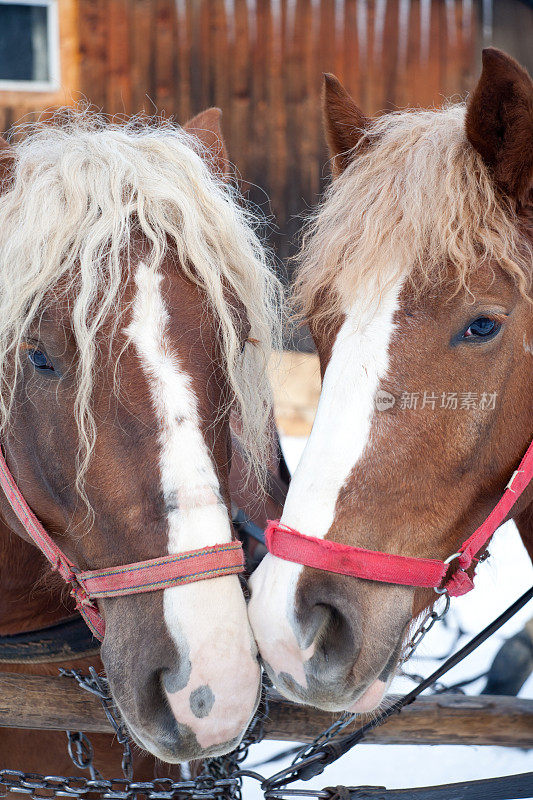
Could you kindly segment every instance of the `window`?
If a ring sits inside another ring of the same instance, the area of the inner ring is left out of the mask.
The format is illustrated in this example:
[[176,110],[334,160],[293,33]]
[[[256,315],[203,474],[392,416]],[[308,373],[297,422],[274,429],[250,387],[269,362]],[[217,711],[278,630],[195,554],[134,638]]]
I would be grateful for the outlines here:
[[59,53],[57,7],[57,0],[37,0],[33,2],[26,0],[0,0],[0,90],[39,91],[49,91],[59,88]]

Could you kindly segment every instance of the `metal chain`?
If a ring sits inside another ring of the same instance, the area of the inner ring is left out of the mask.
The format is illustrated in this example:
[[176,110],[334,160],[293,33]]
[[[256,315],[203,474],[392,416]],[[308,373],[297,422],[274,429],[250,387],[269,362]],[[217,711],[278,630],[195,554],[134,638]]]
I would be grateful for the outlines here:
[[356,713],[343,712],[335,722],[322,732],[311,742],[305,745],[297,751],[292,762],[294,764],[300,760],[309,756],[316,752],[320,747],[334,738],[342,732],[348,725],[354,721],[356,717]]
[[92,780],[101,779],[102,775],[96,769],[93,762],[94,756],[94,751],[91,743],[87,736],[82,732],[75,732],[67,731],[68,746],[67,744],[68,753],[74,765],[81,770],[88,770]]
[[[424,638],[438,621],[442,621],[450,609],[450,597],[446,590],[439,590],[439,597],[432,606],[430,611],[425,615],[416,631],[408,643],[400,664],[401,667],[409,660]],[[435,608],[441,596],[445,599],[444,607],[441,612],[436,612]],[[488,559],[490,554],[487,549],[477,560],[478,564]]]
[[[425,615],[416,631],[407,644],[404,654],[400,663],[402,665],[409,660],[420,644],[425,637],[437,622],[443,619],[447,614],[450,607],[450,598],[447,593],[440,596],[433,605],[430,611]],[[445,598],[445,603],[443,609],[439,612],[434,610],[441,597]]]
[[104,800],[177,800],[242,800],[242,783],[245,776],[262,782],[262,777],[251,771],[241,769],[240,765],[246,760],[250,746],[263,738],[265,720],[268,715],[268,699],[264,688],[258,709],[240,745],[226,756],[205,760],[201,773],[193,780],[156,779],[152,781],[134,782],[133,769],[129,739],[124,725],[113,708],[107,681],[91,667],[89,676],[85,676],[74,670],[60,670],[61,675],[75,679],[79,686],[99,698],[103,706],[107,717],[124,749],[123,763],[124,779],[107,779],[102,777],[93,765],[93,749],[87,736],[82,733],[67,732],[69,755],[77,768],[89,770],[90,778],[81,777],[47,776],[11,770],[0,770],[0,798],[4,798],[10,793],[25,794],[40,800],[46,798],[100,798]]
[[84,676],[74,669],[69,670],[59,669],[60,675],[74,679],[82,689],[98,697],[104,709],[107,718],[114,730],[117,741],[123,746],[123,755],[121,765],[124,777],[128,781],[133,781],[133,761],[129,736],[126,727],[114,709],[109,689],[108,681],[97,673],[94,667],[89,667],[89,676]]
[[37,800],[53,798],[100,798],[104,800],[164,800],[208,800],[212,798],[228,798],[233,790],[235,778],[215,780],[209,776],[200,776],[194,781],[173,781],[167,777],[144,782],[136,782],[123,779],[90,779],[83,777],[46,776],[11,770],[0,770],[0,798],[6,798],[9,792],[28,795]]

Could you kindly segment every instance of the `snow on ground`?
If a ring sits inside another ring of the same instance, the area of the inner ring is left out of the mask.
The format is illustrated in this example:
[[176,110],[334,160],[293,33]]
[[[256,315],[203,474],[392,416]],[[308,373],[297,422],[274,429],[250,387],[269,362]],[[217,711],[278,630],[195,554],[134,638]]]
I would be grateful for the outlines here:
[[[500,747],[383,745],[361,744],[317,778],[295,784],[293,788],[321,788],[328,785],[380,785],[389,788],[403,788],[479,779],[533,770],[533,750],[526,751]],[[432,657],[446,655],[455,641],[457,628],[461,628],[465,633],[456,644],[456,650],[503,611],[533,584],[533,568],[514,525],[509,522],[496,533],[490,548],[491,558],[479,566],[475,591],[463,597],[453,599],[446,623],[439,623],[424,640],[416,654],[406,666],[406,671],[427,675],[440,664]],[[526,607],[477,650],[445,676],[443,682],[450,684],[486,672],[503,641],[519,631],[533,615],[533,602]],[[266,741],[252,747],[245,767],[252,769],[260,762],[288,748],[291,743]],[[289,467],[293,471],[305,443],[305,438],[284,437],[282,443]],[[246,800],[260,800],[262,793],[255,781],[246,781],[245,792]],[[390,690],[400,695],[415,685],[404,678],[396,678]],[[271,765],[256,768],[265,775],[269,775],[290,764],[289,758]],[[533,697],[533,674],[521,689],[520,697]],[[465,688],[468,693],[477,694],[485,683],[482,679]]]

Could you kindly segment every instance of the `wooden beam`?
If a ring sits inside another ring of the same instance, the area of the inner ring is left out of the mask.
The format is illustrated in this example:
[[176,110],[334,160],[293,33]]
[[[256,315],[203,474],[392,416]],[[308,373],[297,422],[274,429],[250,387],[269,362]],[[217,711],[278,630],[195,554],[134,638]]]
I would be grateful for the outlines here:
[[[370,743],[389,744],[432,744],[494,745],[529,748],[533,747],[533,699],[508,697],[449,695],[419,697],[413,704],[367,735],[363,741]],[[335,720],[335,715],[307,707],[294,704],[275,694],[269,705],[269,718],[266,726],[267,738],[280,740],[310,742]],[[357,723],[346,728],[344,733],[351,733],[359,727],[366,719],[358,718]]]
[[[494,745],[529,748],[533,746],[533,699],[506,697],[442,695],[423,697],[368,735],[364,741],[383,744],[461,744]],[[99,701],[66,678],[0,673],[0,727],[52,730],[80,730],[86,732],[110,732],[110,727]],[[334,721],[335,715],[294,704],[273,693],[270,700],[268,719],[265,726],[266,738],[287,741],[308,742]],[[346,732],[356,729],[355,725],[348,728]]]
[[99,700],[94,696],[80,689],[73,679],[61,677],[38,676],[7,673],[0,673],[0,727],[54,730],[71,730],[89,732],[110,732],[111,728]]

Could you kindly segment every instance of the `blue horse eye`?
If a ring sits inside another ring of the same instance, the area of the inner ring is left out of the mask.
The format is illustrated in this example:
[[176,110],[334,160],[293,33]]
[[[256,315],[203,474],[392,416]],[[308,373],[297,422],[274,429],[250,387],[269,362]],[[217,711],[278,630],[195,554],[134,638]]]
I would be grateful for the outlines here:
[[464,338],[470,338],[474,337],[479,338],[488,338],[497,334],[501,327],[501,323],[488,317],[479,317],[470,324],[464,334]]
[[33,349],[28,351],[28,357],[30,361],[36,369],[43,370],[53,370],[54,369],[47,356],[42,350],[37,349]]

